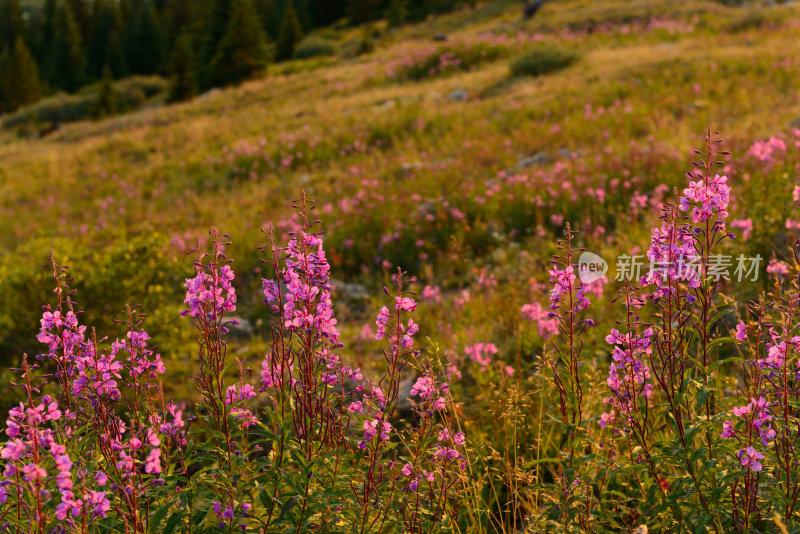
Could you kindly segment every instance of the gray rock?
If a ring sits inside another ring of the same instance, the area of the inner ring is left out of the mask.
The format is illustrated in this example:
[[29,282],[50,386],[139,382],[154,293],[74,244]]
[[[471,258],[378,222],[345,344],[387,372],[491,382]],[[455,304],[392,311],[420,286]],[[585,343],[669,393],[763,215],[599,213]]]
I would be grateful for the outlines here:
[[216,96],[222,93],[222,90],[218,88],[213,88],[197,97],[197,100],[200,101],[208,99]]
[[417,377],[416,375],[411,375],[399,383],[398,394],[397,410],[399,418],[405,418],[411,415],[412,411],[411,396],[411,389],[416,381]]
[[435,213],[436,203],[429,201],[419,204],[417,207],[419,213],[425,215],[423,214]]
[[330,284],[333,290],[345,298],[352,300],[365,300],[369,299],[369,292],[367,288],[360,284],[349,283],[331,279]]
[[444,42],[448,40],[448,38],[446,34],[442,33],[436,33],[433,38],[434,41],[439,42]]
[[448,100],[456,102],[463,102],[469,100],[469,94],[466,90],[462,89],[457,89],[449,94],[447,97]]
[[411,162],[406,162],[400,165],[401,170],[408,172],[417,169],[423,168],[424,164],[420,161],[413,161]]
[[232,316],[229,320],[238,322],[238,325],[230,324],[228,327],[232,336],[237,339],[248,339],[252,337],[254,332],[252,325],[248,319],[238,316]]
[[378,110],[389,110],[395,108],[397,103],[395,99],[387,99],[385,100],[381,100],[375,103],[373,107]]
[[580,153],[577,151],[572,151],[568,149],[564,148],[560,149],[559,148],[558,154],[562,157],[567,158],[571,158],[574,156],[580,156]]
[[552,161],[552,159],[547,153],[543,152],[539,152],[535,154],[521,159],[515,164],[514,170],[519,170],[535,165],[540,165],[548,163]]

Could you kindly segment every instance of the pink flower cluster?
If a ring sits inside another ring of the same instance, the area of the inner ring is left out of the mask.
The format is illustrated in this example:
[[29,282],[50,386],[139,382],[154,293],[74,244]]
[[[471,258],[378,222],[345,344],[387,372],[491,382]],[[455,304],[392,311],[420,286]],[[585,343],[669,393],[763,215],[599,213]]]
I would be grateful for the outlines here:
[[252,385],[245,383],[240,384],[232,384],[226,389],[225,398],[225,404],[231,407],[230,414],[238,420],[243,428],[248,428],[257,424],[257,420],[254,413],[245,404],[253,399],[258,395],[255,389]]
[[465,354],[473,361],[481,365],[482,370],[488,369],[492,362],[492,357],[498,353],[497,347],[492,343],[476,343],[472,345],[465,347]]
[[446,409],[446,399],[441,395],[449,393],[449,387],[447,383],[438,384],[431,372],[424,376],[418,377],[410,391],[410,396],[418,396],[422,399],[425,409],[424,413],[429,413],[435,411],[440,411]]
[[234,272],[228,265],[224,265],[220,268],[212,268],[212,273],[205,272],[199,268],[195,277],[187,279],[184,284],[187,289],[186,296],[184,303],[188,305],[188,309],[180,313],[184,316],[188,315],[193,318],[203,315],[212,320],[222,317],[223,312],[232,312],[236,310],[236,294],[232,282],[234,278]]
[[422,296],[423,300],[429,301],[435,303],[439,303],[442,299],[440,290],[439,286],[425,286],[423,289]]
[[641,279],[641,286],[656,285],[653,295],[657,299],[671,294],[677,296],[677,289],[671,285],[668,281],[687,283],[690,288],[700,287],[700,277],[698,260],[692,235],[689,228],[685,225],[665,224],[660,227],[654,228],[647,256],[654,267]]
[[720,230],[724,230],[724,223],[718,222],[728,216],[727,208],[730,198],[730,187],[727,183],[727,176],[721,176],[717,174],[712,178],[690,182],[689,187],[683,190],[684,195],[680,199],[680,210],[686,212],[692,210],[692,223],[711,221],[715,223]]
[[753,144],[748,151],[748,155],[749,155],[762,162],[767,164],[771,164],[774,162],[778,155],[784,153],[787,147],[784,141],[778,137],[773,136],[764,141],[758,141]]
[[739,219],[731,221],[730,225],[732,228],[741,230],[741,236],[742,240],[746,241],[751,237],[753,229],[753,225],[752,218],[748,218],[746,219]]
[[539,303],[524,304],[521,310],[523,317],[536,323],[538,329],[539,335],[546,339],[553,335],[558,333],[559,327],[559,320],[551,311],[547,310]]
[[377,416],[371,419],[366,419],[363,423],[364,435],[363,440],[359,441],[358,445],[361,450],[365,450],[370,444],[372,444],[376,437],[381,441],[389,441],[392,429],[392,425],[388,421],[384,420],[382,414],[377,414]]
[[[20,404],[9,411],[9,417],[6,423],[6,434],[11,438],[0,451],[0,458],[6,461],[0,482],[0,501],[7,502],[7,487],[16,485],[17,491],[30,493],[37,502],[48,503],[51,495],[47,488],[50,481],[54,482],[62,501],[54,508],[56,518],[62,521],[80,516],[84,510],[91,510],[93,518],[106,517],[106,513],[110,508],[109,500],[105,498],[105,492],[86,491],[81,499],[77,498],[73,492],[72,461],[64,446],[56,442],[54,432],[47,424],[61,420],[62,413],[53,399],[45,394],[37,405],[27,406]],[[45,467],[49,462],[55,468],[55,475],[51,477]],[[50,452],[48,461],[45,451]]]
[[[282,276],[287,289],[284,306],[284,317],[286,329],[303,331],[313,327],[321,339],[331,343],[337,343],[339,335],[331,303],[331,289],[328,282],[330,268],[326,258],[321,237],[301,231],[291,239],[287,250],[288,254]],[[264,293],[267,301],[274,301],[278,294],[275,282],[264,281]]]
[[789,273],[789,267],[786,263],[779,260],[775,258],[772,258],[767,266],[766,271],[770,276],[778,281],[784,281]]
[[751,436],[756,436],[760,439],[763,446],[768,447],[770,442],[775,438],[776,432],[771,425],[772,417],[769,404],[762,396],[757,399],[751,398],[747,405],[733,408],[733,414],[742,421],[746,430],[737,432],[734,427],[734,423],[728,420],[724,422],[721,437],[728,439],[735,439],[742,443],[742,447],[738,452],[738,457],[742,466],[757,472],[762,470],[762,464],[763,454],[756,450],[751,442]]
[[[572,303],[572,311],[577,312],[584,310],[589,307],[590,301],[586,296],[587,288],[581,284],[577,284],[577,278],[574,272],[574,267],[570,265],[561,270],[558,265],[554,265],[552,270],[549,271],[550,275],[550,281],[554,282],[554,286],[550,293],[550,298],[551,308],[555,310],[559,307],[566,295]],[[572,299],[572,292],[576,285],[578,286],[574,299]]]
[[70,310],[65,314],[60,310],[50,311],[49,306],[40,320],[41,328],[37,338],[39,342],[48,345],[48,353],[38,356],[41,358],[53,360],[58,363],[58,374],[67,374],[66,379],[72,378],[76,369],[71,365],[85,347],[85,325],[79,325],[77,315]]
[[607,413],[602,414],[599,423],[603,429],[619,415],[623,415],[621,423],[624,427],[628,427],[635,413],[642,403],[651,397],[653,385],[649,383],[650,377],[650,369],[643,361],[644,357],[652,352],[652,341],[653,329],[648,327],[640,337],[630,333],[622,334],[614,328],[606,338],[606,342],[613,345],[612,357],[607,384],[613,394],[603,401],[614,409]]
[[[393,351],[397,352],[401,346],[404,351],[413,348],[413,337],[418,331],[420,327],[410,318],[406,325],[401,322],[397,324],[399,340],[394,336],[390,337],[393,344]],[[376,321],[376,329],[375,340],[381,340],[387,335],[386,328],[391,316],[389,309],[384,306],[379,310]],[[395,310],[399,312],[407,311],[412,312],[416,310],[417,304],[413,298],[396,296]]]

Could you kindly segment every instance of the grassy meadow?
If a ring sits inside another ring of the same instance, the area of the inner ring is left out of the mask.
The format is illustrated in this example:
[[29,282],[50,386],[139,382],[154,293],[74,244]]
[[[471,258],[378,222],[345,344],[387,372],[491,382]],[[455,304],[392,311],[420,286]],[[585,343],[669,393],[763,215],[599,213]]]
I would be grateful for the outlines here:
[[[392,30],[383,21],[365,26],[324,29],[317,33],[342,51],[367,38],[375,49],[362,55],[323,55],[269,66],[264,74],[235,88],[215,89],[185,103],[167,105],[157,99],[137,111],[101,120],[68,123],[41,138],[7,128],[0,131],[0,392],[4,407],[20,399],[11,387],[23,352],[33,356],[44,350],[36,338],[42,305],[53,301],[53,273],[44,266],[52,249],[59,264],[68,265],[82,323],[96,327],[98,337],[124,335],[125,304],[140,304],[144,323],[166,364],[165,393],[179,402],[197,398],[195,332],[183,317],[184,280],[193,274],[191,249],[208,245],[211,226],[231,237],[225,252],[233,261],[241,325],[233,331],[229,354],[256,369],[270,342],[270,311],[262,303],[261,278],[272,274],[264,230],[272,222],[279,244],[302,224],[290,203],[304,192],[317,206],[312,216],[321,219],[333,286],[333,303],[348,364],[369,376],[382,362],[374,333],[375,314],[398,267],[408,272],[417,301],[418,346],[441,362],[457,407],[453,414],[467,437],[470,479],[463,490],[471,499],[453,532],[539,532],[588,530],[548,516],[559,471],[556,461],[565,444],[558,416],[558,393],[547,361],[554,330],[546,314],[523,314],[524,305],[548,305],[550,261],[567,222],[576,233],[574,243],[610,260],[609,282],[591,298],[594,325],[583,336],[584,410],[592,438],[602,442],[597,421],[604,408],[610,347],[603,341],[617,316],[614,259],[623,254],[645,254],[662,206],[686,187],[686,175],[709,127],[720,133],[731,193],[728,226],[737,236],[721,245],[728,254],[765,257],[759,282],[724,282],[717,301],[742,305],[769,286],[764,269],[771,258],[789,261],[800,221],[794,187],[800,183],[800,5],[737,6],[715,1],[563,0],[547,2],[533,19],[522,20],[520,2],[495,0]],[[630,476],[611,474],[609,485],[620,513],[587,529],[626,533],[654,519],[636,507],[638,489]],[[767,156],[751,147],[774,137],[783,141]],[[735,388],[735,371],[715,378],[721,392]],[[476,344],[492,345],[488,363],[475,356]],[[683,532],[673,525],[650,523],[653,532]],[[710,521],[692,531],[731,531]],[[718,410],[730,410],[734,401],[719,397]],[[733,330],[733,314],[715,328]],[[770,516],[762,531],[773,531]]]

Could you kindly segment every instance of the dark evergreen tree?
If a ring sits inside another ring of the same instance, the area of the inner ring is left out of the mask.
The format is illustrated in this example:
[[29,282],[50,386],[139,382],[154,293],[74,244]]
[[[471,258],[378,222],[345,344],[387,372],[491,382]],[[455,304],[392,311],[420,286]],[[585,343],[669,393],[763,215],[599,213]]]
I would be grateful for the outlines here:
[[225,85],[239,82],[251,77],[257,72],[264,68],[266,61],[266,51],[264,34],[260,24],[260,20],[251,0],[232,0],[230,18],[227,30],[211,63],[212,82],[216,85]]
[[88,0],[65,0],[69,6],[78,28],[81,40],[84,45],[89,42],[92,21],[91,16],[89,2]]
[[46,79],[52,86],[69,91],[73,91],[82,85],[85,81],[85,62],[81,42],[80,32],[69,3],[64,2],[58,6],[53,38],[45,65]]
[[131,0],[120,0],[119,5],[121,16],[126,28],[131,27],[132,23],[135,13],[133,8],[131,4]]
[[301,40],[303,36],[301,25],[296,15],[293,4],[290,0],[286,4],[276,45],[276,60],[281,61],[291,58],[295,50],[297,45]]
[[23,25],[22,12],[19,0],[0,0],[0,51],[4,50],[9,51],[14,47],[17,37],[23,35]]
[[113,76],[110,68],[107,65],[103,70],[103,74],[102,81],[99,88],[97,100],[94,106],[93,113],[96,118],[100,118],[109,116],[115,114],[117,110],[116,99],[113,82]]
[[40,23],[38,26],[38,30],[34,35],[36,57],[39,64],[43,65],[50,49],[50,45],[54,38],[57,15],[57,0],[46,0],[42,11],[37,15],[40,19]]
[[139,4],[135,22],[128,34],[126,46],[126,56],[127,64],[131,72],[137,74],[154,74],[162,68],[162,63],[164,50],[163,37],[157,12],[151,0],[144,0]]
[[276,0],[256,0],[255,5],[262,23],[262,27],[269,39],[273,40],[277,38],[280,27],[280,19]]
[[346,16],[346,10],[347,4],[343,1],[317,0],[309,0],[309,9],[314,27],[320,27],[327,26]]
[[[105,66],[109,66],[112,54],[116,54],[120,52],[119,48],[121,43],[117,43],[117,50],[111,51],[112,35],[122,33],[122,18],[116,0],[95,0],[93,14],[90,39],[88,44],[86,56],[89,75],[95,78],[100,76]],[[115,68],[111,68],[113,75],[119,76],[123,74],[120,70],[124,70],[119,63],[119,58],[114,58]]]
[[214,84],[210,65],[227,30],[230,14],[231,0],[209,0],[199,6],[203,10],[198,14],[204,22],[199,32],[198,42],[200,51],[197,74],[199,87],[204,90],[211,88]]
[[34,102],[40,98],[42,89],[37,66],[34,58],[21,35],[18,34],[10,52],[5,52],[0,60],[0,72],[2,76],[0,80],[0,111],[10,112],[15,110],[19,107]]
[[309,0],[290,0],[294,5],[294,9],[298,19],[304,32],[305,33],[314,28],[310,12]]
[[166,40],[166,46],[165,50],[172,51],[176,45],[177,39],[184,31],[193,27],[195,20],[193,17],[194,10],[192,0],[171,0],[165,4],[163,14],[161,18]]
[[169,69],[170,79],[170,92],[169,97],[170,101],[181,101],[190,99],[195,95],[196,91],[195,63],[192,36],[188,30],[184,30],[177,39],[173,51]]
[[396,27],[400,26],[405,22],[408,15],[408,8],[406,0],[391,0],[385,16],[386,16],[387,22],[390,27]]
[[127,76],[130,73],[127,65],[125,49],[121,30],[114,29],[108,36],[108,46],[106,52],[105,63],[111,70],[113,77],[117,79]]
[[347,14],[352,24],[357,24],[374,20],[378,16],[381,4],[380,0],[348,0],[347,9]]

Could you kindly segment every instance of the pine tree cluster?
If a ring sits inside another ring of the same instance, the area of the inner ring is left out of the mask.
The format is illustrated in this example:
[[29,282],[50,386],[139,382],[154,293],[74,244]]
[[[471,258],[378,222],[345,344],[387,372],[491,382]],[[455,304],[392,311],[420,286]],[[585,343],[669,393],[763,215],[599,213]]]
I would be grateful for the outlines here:
[[88,84],[101,83],[108,87],[111,81],[132,75],[160,75],[170,78],[170,100],[184,100],[213,87],[235,84],[258,74],[270,60],[280,61],[291,58],[303,37],[311,31],[346,18],[352,23],[362,23],[388,15],[394,26],[408,19],[451,8],[459,0],[43,0],[23,3],[19,0],[0,0],[0,113],[9,112],[36,101],[46,94],[62,91],[73,92]]

